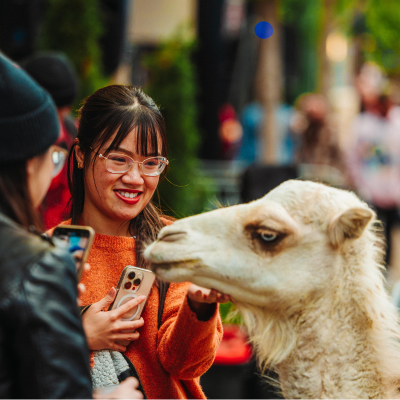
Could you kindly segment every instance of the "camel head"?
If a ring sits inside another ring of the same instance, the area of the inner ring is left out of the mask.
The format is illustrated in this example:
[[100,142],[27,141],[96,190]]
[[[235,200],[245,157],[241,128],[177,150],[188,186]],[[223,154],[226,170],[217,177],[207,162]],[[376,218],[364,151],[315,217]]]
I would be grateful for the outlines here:
[[291,180],[280,185],[262,198],[251,203],[224,208],[180,220],[161,230],[157,240],[146,248],[144,255],[160,279],[174,282],[189,281],[230,295],[248,330],[249,338],[261,367],[277,368],[282,392],[288,398],[398,398],[400,367],[400,332],[397,313],[386,291],[381,267],[382,243],[374,228],[375,213],[353,193],[308,181]]
[[290,180],[279,186],[260,199],[247,204],[227,207],[177,221],[173,224],[162,229],[157,240],[146,249],[145,256],[152,264],[152,268],[161,279],[176,282],[188,281],[231,295],[234,302],[261,307],[268,307],[281,313],[294,307],[309,296],[324,292],[338,275],[342,257],[356,249],[351,250],[357,242],[368,240],[365,228],[370,224],[374,216],[374,212],[353,193],[308,181]]

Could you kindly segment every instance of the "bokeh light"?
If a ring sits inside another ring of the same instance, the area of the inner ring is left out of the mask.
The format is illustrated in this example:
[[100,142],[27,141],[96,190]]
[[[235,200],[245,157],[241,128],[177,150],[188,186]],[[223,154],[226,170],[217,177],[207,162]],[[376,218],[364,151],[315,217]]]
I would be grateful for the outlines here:
[[348,46],[346,38],[339,33],[335,32],[328,35],[326,43],[326,50],[327,56],[331,61],[336,62],[340,62],[346,60],[348,50]]

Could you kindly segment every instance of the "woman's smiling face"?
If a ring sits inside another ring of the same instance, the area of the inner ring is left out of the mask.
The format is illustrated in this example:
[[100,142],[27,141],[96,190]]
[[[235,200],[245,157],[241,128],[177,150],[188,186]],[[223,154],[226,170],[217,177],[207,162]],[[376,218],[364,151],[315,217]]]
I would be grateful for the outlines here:
[[[143,174],[138,163],[135,163],[127,172],[118,174],[109,172],[106,167],[106,160],[97,157],[94,161],[94,171],[92,168],[92,163],[90,163],[84,174],[85,178],[85,195],[84,214],[90,213],[98,218],[104,217],[116,221],[123,222],[128,221],[136,217],[145,207],[150,201],[159,182],[159,176],[147,176]],[[129,133],[116,149],[108,149],[113,153],[117,153],[126,155],[130,157],[135,161],[141,162],[153,155],[160,155],[161,149],[155,154],[145,156],[137,154],[137,134],[136,129]],[[104,155],[114,139],[114,134],[98,151],[98,153]],[[76,148],[77,161],[83,163],[82,153],[79,148]],[[95,157],[97,152],[91,152],[91,157]]]

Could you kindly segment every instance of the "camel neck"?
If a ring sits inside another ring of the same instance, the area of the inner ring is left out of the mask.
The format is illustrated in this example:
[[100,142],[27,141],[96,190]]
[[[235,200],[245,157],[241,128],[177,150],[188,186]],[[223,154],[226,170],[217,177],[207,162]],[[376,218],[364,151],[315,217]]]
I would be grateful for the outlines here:
[[377,359],[371,337],[371,328],[372,322],[366,313],[350,298],[343,304],[332,307],[333,298],[325,298],[313,309],[303,314],[298,321],[300,329],[296,347],[288,358],[279,365],[279,371],[281,386],[285,398],[386,398],[378,368]]

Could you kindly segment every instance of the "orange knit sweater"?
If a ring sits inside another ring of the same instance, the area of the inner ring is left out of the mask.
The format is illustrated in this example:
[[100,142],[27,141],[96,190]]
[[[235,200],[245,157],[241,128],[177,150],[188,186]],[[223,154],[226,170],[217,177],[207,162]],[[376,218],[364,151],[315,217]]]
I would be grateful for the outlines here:
[[[190,283],[172,283],[169,288],[166,297],[162,321],[162,325],[158,331],[157,321],[159,298],[158,289],[154,284],[142,316],[145,322],[143,327],[139,328],[140,336],[138,340],[131,342],[125,353],[133,363],[141,381],[147,398],[151,399],[158,398],[163,399],[206,398],[200,386],[200,376],[206,372],[213,362],[217,348],[222,338],[222,326],[217,306],[214,316],[206,322],[199,321],[188,305],[187,292]],[[81,277],[87,289],[81,298],[83,305],[94,303],[105,297],[110,288],[117,285],[121,272],[126,265],[135,265],[136,260],[134,247],[135,243],[133,238],[96,234],[88,260],[92,268]],[[70,220],[62,223],[70,225]],[[164,220],[167,225],[171,222]]]

